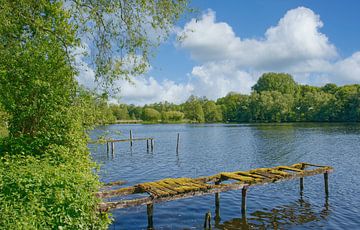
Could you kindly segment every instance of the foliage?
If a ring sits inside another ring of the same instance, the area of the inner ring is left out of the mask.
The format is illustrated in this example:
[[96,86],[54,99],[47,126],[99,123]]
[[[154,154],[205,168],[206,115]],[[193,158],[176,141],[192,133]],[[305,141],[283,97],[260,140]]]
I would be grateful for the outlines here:
[[142,120],[149,121],[156,121],[156,122],[160,120],[161,119],[161,115],[157,110],[150,108],[144,108],[142,118],[144,119]]
[[0,139],[7,136],[8,134],[8,119],[9,119],[8,115],[4,109],[3,110],[1,104],[0,106]]
[[110,104],[110,109],[117,120],[126,120],[130,119],[129,113],[126,105],[118,105],[112,104],[111,106]]
[[68,13],[73,16],[72,19],[77,27],[77,37],[82,38],[87,38],[86,41],[92,48],[91,53],[92,66],[95,70],[97,80],[101,82],[104,87],[111,87],[116,79],[123,78],[130,80],[130,76],[140,75],[147,70],[149,58],[153,53],[153,48],[159,45],[169,34],[172,31],[173,25],[188,8],[188,0],[159,0],[155,1],[133,0],[121,1],[91,0],[64,0],[67,6]]
[[284,94],[292,94],[296,93],[297,89],[298,88],[296,83],[293,79],[291,75],[283,73],[265,73],[258,79],[257,83],[251,88],[256,92],[269,91],[277,91]]
[[206,101],[203,106],[204,116],[206,122],[212,123],[214,122],[218,122],[222,121],[222,115],[220,106],[218,106],[212,101]]
[[183,113],[179,111],[165,111],[161,113],[162,117],[162,121],[164,122],[175,121],[182,121],[184,117],[184,113]]
[[250,103],[251,119],[254,121],[277,122],[287,121],[291,121],[291,115],[293,104],[293,99],[292,95],[288,94],[282,94],[278,91],[263,91],[260,93],[255,93],[251,95],[251,105]]
[[[93,125],[114,122],[120,111],[109,107],[107,94],[99,95],[79,88],[75,77],[77,73],[74,53],[84,41],[90,43],[92,65],[96,71],[96,78],[108,88],[115,79],[145,72],[148,65],[148,59],[153,47],[168,35],[174,23],[187,6],[187,0],[161,1],[152,1],[134,0],[130,1],[76,0],[35,1],[31,0],[0,0],[0,127],[8,129],[9,135],[1,140],[0,151],[0,227],[7,229],[106,229],[109,222],[107,214],[101,215],[97,212],[98,199],[94,196],[99,187],[98,179],[93,173],[94,166],[91,162],[86,145],[87,137],[85,130]],[[156,32],[150,37],[150,31]]]
[[93,194],[97,191],[100,185],[96,177],[92,171],[93,165],[85,154],[81,152],[74,152],[62,146],[51,146],[46,153],[47,157],[38,157],[17,155],[1,157],[0,164],[0,229],[106,229],[109,222],[107,215],[103,215],[96,211],[96,207],[99,201]]
[[201,123],[205,121],[203,108],[202,107],[202,102],[200,99],[193,96],[191,96],[184,104],[183,109],[186,118],[192,120],[190,121]]

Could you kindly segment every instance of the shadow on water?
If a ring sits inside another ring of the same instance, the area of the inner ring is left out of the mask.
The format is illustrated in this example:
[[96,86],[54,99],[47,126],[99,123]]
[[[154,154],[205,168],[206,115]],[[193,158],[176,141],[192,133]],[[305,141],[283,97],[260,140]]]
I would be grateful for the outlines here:
[[241,217],[225,221],[221,223],[219,216],[215,216],[215,229],[260,229],[287,229],[291,227],[307,224],[320,221],[325,219],[329,216],[330,212],[329,204],[327,199],[325,199],[325,203],[321,211],[317,211],[316,209],[312,204],[302,199],[297,200],[299,201],[294,202],[268,210],[259,210],[251,213],[247,216],[245,212]]

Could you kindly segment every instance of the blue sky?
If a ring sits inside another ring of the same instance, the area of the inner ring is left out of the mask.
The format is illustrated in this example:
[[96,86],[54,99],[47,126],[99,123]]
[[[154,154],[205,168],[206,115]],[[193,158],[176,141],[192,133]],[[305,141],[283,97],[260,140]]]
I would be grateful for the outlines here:
[[[121,87],[121,102],[139,104],[167,101],[178,103],[185,101],[190,95],[205,96],[212,99],[224,96],[231,91],[243,93],[250,93],[251,87],[262,73],[270,71],[291,73],[299,84],[322,85],[331,81],[339,85],[360,83],[360,16],[360,1],[354,0],[341,1],[329,0],[225,0],[193,0],[191,6],[199,10],[197,14],[187,16],[178,23],[174,29],[174,33],[169,40],[159,47],[156,57],[151,62],[151,70],[143,76],[134,77],[135,86],[122,81],[118,83]],[[177,36],[186,35],[180,43],[176,41]]]

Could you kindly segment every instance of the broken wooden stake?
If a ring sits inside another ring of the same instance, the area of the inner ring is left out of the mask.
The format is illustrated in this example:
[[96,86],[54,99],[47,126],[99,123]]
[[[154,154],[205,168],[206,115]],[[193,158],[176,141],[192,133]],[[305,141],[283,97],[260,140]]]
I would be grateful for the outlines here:
[[153,229],[153,203],[149,203],[151,204],[147,204],[147,213],[148,221],[148,225],[147,229]]
[[132,130],[130,130],[130,147],[134,146],[133,145],[133,140],[132,142],[133,137],[132,134]]
[[[219,223],[221,219],[220,214],[220,193],[215,193],[215,218],[214,216],[215,223]],[[219,185],[220,183],[220,181],[216,181],[215,184],[215,185]]]
[[180,135],[178,132],[177,137],[177,142],[176,149],[176,153],[178,153],[179,147],[179,141]]
[[111,144],[111,150],[113,157],[114,155],[114,153],[115,145],[113,141]]
[[205,215],[204,225],[204,229],[211,229],[211,213],[209,210]]
[[147,138],[146,142],[147,140],[147,151],[149,151],[149,140]]
[[242,201],[241,208],[241,212],[243,215],[246,214],[246,198],[248,186],[244,186],[242,189]]
[[300,178],[300,196],[303,196],[304,184],[304,178],[302,178],[304,177]]
[[154,145],[154,140],[153,139],[149,139],[151,140],[151,150],[153,153]]
[[329,196],[328,185],[328,172],[325,172],[324,174],[324,178],[325,190],[325,194],[327,198]]

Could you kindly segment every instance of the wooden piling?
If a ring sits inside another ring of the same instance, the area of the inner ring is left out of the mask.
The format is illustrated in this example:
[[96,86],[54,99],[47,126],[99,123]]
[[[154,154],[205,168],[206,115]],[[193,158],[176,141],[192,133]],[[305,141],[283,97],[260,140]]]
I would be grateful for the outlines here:
[[147,213],[148,221],[148,225],[147,229],[153,229],[153,203],[149,203],[151,204],[147,204]]
[[105,143],[107,144],[107,155],[109,152],[109,148],[110,150],[109,143],[110,142]]
[[211,229],[211,213],[209,210],[205,215],[204,225],[204,229]]
[[245,215],[246,213],[246,198],[248,186],[244,186],[242,189],[242,198],[241,211],[242,215]]
[[149,140],[148,139],[146,140],[147,144],[147,151],[149,151]]
[[153,151],[154,147],[154,140],[153,139],[149,139],[151,140],[151,151]]
[[114,151],[115,147],[115,143],[113,141],[111,144],[111,150],[113,157],[114,155],[114,153],[115,149]]
[[330,196],[329,195],[328,184],[328,172],[325,172],[324,175],[324,179],[325,193],[326,197]]
[[130,147],[134,146],[133,145],[133,140],[132,142],[133,137],[132,134],[132,130],[130,130],[130,135],[129,133],[130,137],[129,136],[130,140]]
[[[215,223],[219,223],[221,219],[220,214],[220,193],[215,193],[215,218],[214,216]],[[216,181],[215,184],[215,185],[219,185],[220,183],[220,181]]]
[[[302,199],[304,187],[304,179],[302,176],[300,179],[300,195]],[[305,166],[303,163],[302,166],[299,168],[302,170],[304,170]]]
[[176,153],[178,153],[179,147],[179,141],[180,135],[178,132],[177,137],[177,142],[176,149]]

